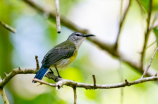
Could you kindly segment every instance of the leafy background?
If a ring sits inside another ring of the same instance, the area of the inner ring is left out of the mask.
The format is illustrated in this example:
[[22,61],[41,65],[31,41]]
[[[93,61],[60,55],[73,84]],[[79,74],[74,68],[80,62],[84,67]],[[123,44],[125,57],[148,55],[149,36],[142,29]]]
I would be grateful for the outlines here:
[[[36,66],[34,56],[38,54],[40,62],[47,51],[57,44],[65,40],[73,31],[63,26],[61,34],[57,34],[56,30],[56,26],[54,22],[50,22],[47,18],[47,14],[42,15],[26,4],[21,0],[0,0],[0,20],[1,20],[17,29],[17,34],[12,34],[7,30],[0,26],[0,74],[4,79],[4,72],[8,73],[17,67],[32,68]],[[80,49],[76,60],[65,70],[60,71],[61,75],[63,78],[85,83],[93,83],[92,77],[93,73],[96,77],[98,84],[109,84],[121,82],[120,72],[123,76],[122,77],[131,81],[140,78],[140,74],[136,72],[129,66],[112,57],[107,53],[101,50],[93,44],[87,41],[85,41]],[[105,42],[114,43],[119,26],[120,6],[122,0],[60,0],[60,13],[72,21],[79,26],[83,28],[89,29],[91,33],[95,34],[97,38]],[[39,84],[33,84],[31,81],[34,75],[17,75],[8,83],[5,89],[11,104],[73,104],[73,89],[65,86],[59,90],[44,85],[40,86],[36,86]],[[145,23],[145,17],[149,10],[149,0],[139,0],[140,4],[135,0],[132,0],[132,4],[128,13],[121,36],[119,47],[119,51],[123,52],[125,56],[134,61],[139,60],[143,42]],[[157,84],[154,82],[147,82],[149,83],[144,83],[133,86],[123,88],[123,100],[124,104],[157,104],[158,88]],[[96,90],[88,90],[77,88],[77,100],[78,104],[119,104],[121,100],[121,88],[114,89]],[[45,7],[45,9],[53,11],[55,10],[54,0],[33,0],[38,4]],[[158,29],[154,28],[150,35],[148,45],[157,40],[158,34]],[[145,64],[147,64],[157,44],[155,44],[148,48],[146,53]],[[158,0],[153,0],[153,4],[152,19],[153,19],[158,10]],[[158,55],[156,55],[151,67],[157,70]],[[127,1],[123,0],[123,13],[127,5]],[[55,83],[45,77],[43,80],[53,83]],[[0,96],[0,104],[3,104],[2,98]],[[155,19],[155,26],[157,23],[157,16]]]

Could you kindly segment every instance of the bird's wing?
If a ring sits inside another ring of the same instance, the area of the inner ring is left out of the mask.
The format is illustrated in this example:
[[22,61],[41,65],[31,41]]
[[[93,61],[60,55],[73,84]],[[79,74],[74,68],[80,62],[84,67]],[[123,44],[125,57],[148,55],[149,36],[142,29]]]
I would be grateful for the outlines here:
[[47,68],[59,61],[59,60],[64,59],[71,57],[74,53],[76,48],[75,47],[74,45],[68,44],[63,44],[58,46],[57,46],[50,50],[45,56],[42,62],[42,66],[43,64],[45,68],[46,66]]

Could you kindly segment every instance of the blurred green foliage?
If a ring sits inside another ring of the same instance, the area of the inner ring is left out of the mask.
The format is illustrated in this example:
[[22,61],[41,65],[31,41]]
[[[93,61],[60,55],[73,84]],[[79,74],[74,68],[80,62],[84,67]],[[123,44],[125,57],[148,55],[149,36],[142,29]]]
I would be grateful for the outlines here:
[[157,0],[153,0],[152,7],[153,5],[153,10],[157,11],[158,9],[158,1]]
[[[44,16],[37,12],[29,6],[25,4],[22,0],[0,0],[0,19],[11,26],[17,28],[17,33],[13,34],[1,26],[0,27],[0,74],[4,79],[4,72],[9,73],[13,69],[19,67],[35,67],[35,63],[34,56],[38,54],[41,63],[42,58],[47,51],[57,44],[65,40],[72,31],[71,31],[65,27],[62,27],[62,33],[57,35],[56,30],[56,24],[50,21]],[[59,90],[55,90],[55,88],[50,87],[42,85],[43,86],[37,86],[37,84],[32,84],[31,81],[34,75],[23,75],[19,76],[15,76],[5,87],[9,100],[11,104],[73,104],[73,92],[71,88],[65,87]],[[117,83],[121,81],[120,76],[118,73],[118,68],[112,65],[115,68],[98,69],[91,59],[90,55],[91,51],[86,47],[89,45],[83,45],[79,51],[79,54],[76,60],[65,70],[60,71],[62,77],[66,79],[74,80],[78,82],[89,83],[93,83],[92,75],[95,74],[98,84],[106,84]],[[151,82],[147,83],[140,84],[124,88],[124,104],[131,104],[135,103],[148,104],[151,102],[153,102],[149,104],[157,104],[157,89],[156,90],[157,84]],[[77,100],[78,104],[119,104],[120,100],[120,89],[90,90],[83,89],[77,88]],[[66,17],[69,13],[76,6],[80,3],[87,2],[83,0],[60,0],[60,12]],[[127,64],[122,64],[123,77],[129,80],[133,80],[137,79],[142,76],[131,69]],[[47,5],[47,9],[55,10],[53,0],[34,0],[41,5]],[[149,11],[149,0],[139,0],[147,12]],[[156,11],[158,10],[158,0],[153,0],[153,10]],[[152,67],[157,68],[158,55],[156,56],[153,63]],[[158,31],[155,27],[154,32],[157,38],[158,36]],[[54,84],[54,82],[46,78],[43,79]],[[147,63],[149,61],[150,57],[149,56],[146,60]],[[0,104],[3,102],[0,96]],[[135,7],[135,4],[132,5]]]
[[150,1],[151,0],[139,0],[147,12],[149,12],[149,7],[150,3],[149,5]]

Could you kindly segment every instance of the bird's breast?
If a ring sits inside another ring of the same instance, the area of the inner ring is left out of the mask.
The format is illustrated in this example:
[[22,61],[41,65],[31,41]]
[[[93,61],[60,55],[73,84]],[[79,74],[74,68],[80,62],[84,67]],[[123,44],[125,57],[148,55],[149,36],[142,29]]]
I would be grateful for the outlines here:
[[[76,57],[78,52],[77,51],[76,49],[74,53],[71,57],[64,59],[63,59],[57,62],[56,64],[57,68],[61,68],[61,69],[65,68],[74,61]],[[53,67],[54,67],[54,65],[50,66]]]

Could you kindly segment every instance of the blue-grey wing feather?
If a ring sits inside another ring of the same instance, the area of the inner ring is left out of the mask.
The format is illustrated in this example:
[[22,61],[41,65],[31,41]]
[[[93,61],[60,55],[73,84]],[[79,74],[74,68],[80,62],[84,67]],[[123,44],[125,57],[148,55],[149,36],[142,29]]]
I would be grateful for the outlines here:
[[60,44],[49,51],[44,57],[42,61],[42,66],[43,64],[45,68],[49,68],[51,65],[55,65],[54,64],[62,59],[65,59],[70,57],[74,54],[75,50],[76,49],[74,45],[72,44],[65,43],[63,42],[64,43]]

